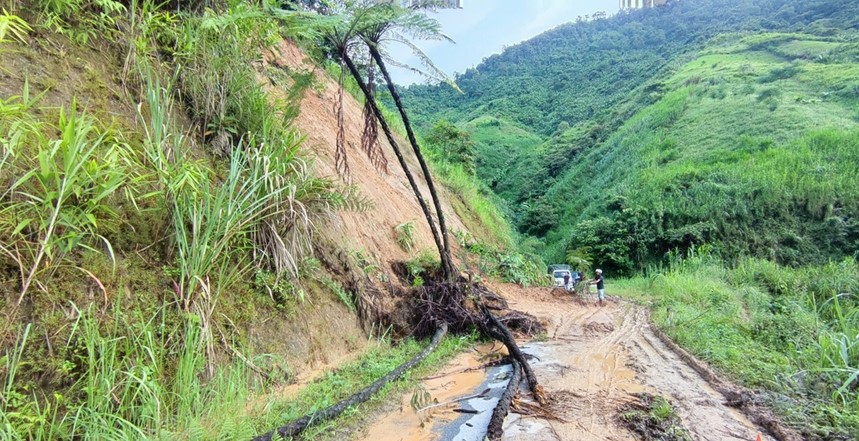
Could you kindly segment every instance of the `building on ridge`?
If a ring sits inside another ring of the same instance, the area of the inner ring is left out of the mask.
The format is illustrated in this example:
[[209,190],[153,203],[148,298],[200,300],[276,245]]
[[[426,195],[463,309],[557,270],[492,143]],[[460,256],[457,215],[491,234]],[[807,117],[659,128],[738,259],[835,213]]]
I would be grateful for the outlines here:
[[654,7],[663,6],[667,4],[669,0],[619,0],[620,10],[637,9],[653,8]]

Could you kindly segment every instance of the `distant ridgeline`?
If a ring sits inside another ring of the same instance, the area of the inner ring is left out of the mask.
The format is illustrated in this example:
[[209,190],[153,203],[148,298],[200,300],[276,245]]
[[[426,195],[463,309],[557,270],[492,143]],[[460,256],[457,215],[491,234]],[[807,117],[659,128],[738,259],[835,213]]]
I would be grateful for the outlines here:
[[476,175],[503,201],[519,232],[545,241],[544,258],[559,263],[570,251],[588,251],[596,264],[622,272],[663,260],[668,252],[709,243],[726,258],[753,254],[793,265],[853,255],[859,247],[859,183],[840,164],[858,164],[856,137],[859,115],[859,4],[856,0],[682,0],[652,9],[650,1],[623,2],[634,7],[627,13],[564,25],[485,59],[480,65],[455,76],[462,94],[447,86],[413,85],[404,92],[405,103],[424,132],[445,119],[470,132],[475,145]]

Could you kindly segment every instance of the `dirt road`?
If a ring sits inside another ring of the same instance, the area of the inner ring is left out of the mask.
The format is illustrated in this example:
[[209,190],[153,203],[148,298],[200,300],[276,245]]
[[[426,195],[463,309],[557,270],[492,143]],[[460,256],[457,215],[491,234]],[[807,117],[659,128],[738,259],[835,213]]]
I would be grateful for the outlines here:
[[[494,288],[510,300],[511,308],[531,313],[546,322],[548,333],[546,340],[523,343],[523,351],[535,357],[531,362],[540,382],[555,401],[551,410],[564,421],[511,413],[505,422],[505,440],[635,440],[637,436],[619,422],[620,408],[636,399],[633,394],[646,392],[667,397],[675,407],[685,427],[695,440],[739,440],[754,441],[757,433],[764,432],[738,411],[723,404],[727,400],[656,336],[648,323],[646,311],[627,303],[609,302],[605,307],[574,302],[570,297],[554,295],[546,290],[502,285]],[[373,441],[483,440],[485,409],[494,403],[492,393],[416,413],[410,402],[418,395],[425,400],[428,396],[442,403],[497,388],[498,381],[505,376],[501,368],[468,370],[486,362],[492,352],[501,348],[486,346],[460,356],[441,374],[425,381],[422,386],[428,394],[406,394],[400,408],[382,416],[366,430],[361,439]],[[466,418],[456,411],[479,411]],[[471,430],[457,429],[466,426]]]

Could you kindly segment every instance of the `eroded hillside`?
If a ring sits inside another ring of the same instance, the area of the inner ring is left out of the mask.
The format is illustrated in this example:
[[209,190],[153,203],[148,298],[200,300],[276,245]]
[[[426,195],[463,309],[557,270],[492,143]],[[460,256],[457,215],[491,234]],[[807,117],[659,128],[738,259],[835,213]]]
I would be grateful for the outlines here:
[[[312,369],[336,364],[381,346],[401,330],[390,327],[397,292],[437,264],[438,256],[424,216],[398,165],[392,159],[387,170],[376,169],[360,149],[364,107],[293,43],[283,39],[301,31],[275,18],[266,10],[244,3],[214,10],[174,12],[151,3],[126,5],[110,1],[95,4],[23,2],[10,12],[14,33],[0,41],[0,180],[5,184],[0,195],[0,292],[4,434],[16,439],[88,437],[107,439],[192,437],[234,430],[238,439],[260,432],[260,408],[289,399],[280,386],[312,380]],[[449,229],[471,243],[497,243],[464,198],[448,203],[452,193],[441,187]],[[334,164],[335,138],[339,128],[335,104],[342,98],[350,174],[337,173]],[[390,145],[380,138],[382,151],[391,159]],[[454,253],[460,255],[460,242],[451,237]],[[411,354],[414,344],[389,359]],[[258,404],[248,404],[251,393],[259,393]]]

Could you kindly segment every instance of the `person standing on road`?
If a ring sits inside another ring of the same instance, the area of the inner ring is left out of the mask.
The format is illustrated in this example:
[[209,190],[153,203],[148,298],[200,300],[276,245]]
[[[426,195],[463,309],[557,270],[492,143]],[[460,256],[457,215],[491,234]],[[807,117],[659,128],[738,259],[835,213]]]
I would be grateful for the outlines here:
[[569,272],[565,272],[563,276],[564,289],[569,290],[570,288],[570,280],[571,276]]
[[600,306],[604,305],[605,296],[604,287],[604,280],[602,274],[602,269],[595,269],[595,276],[594,280],[589,283],[592,285],[596,285],[597,288],[598,302]]

